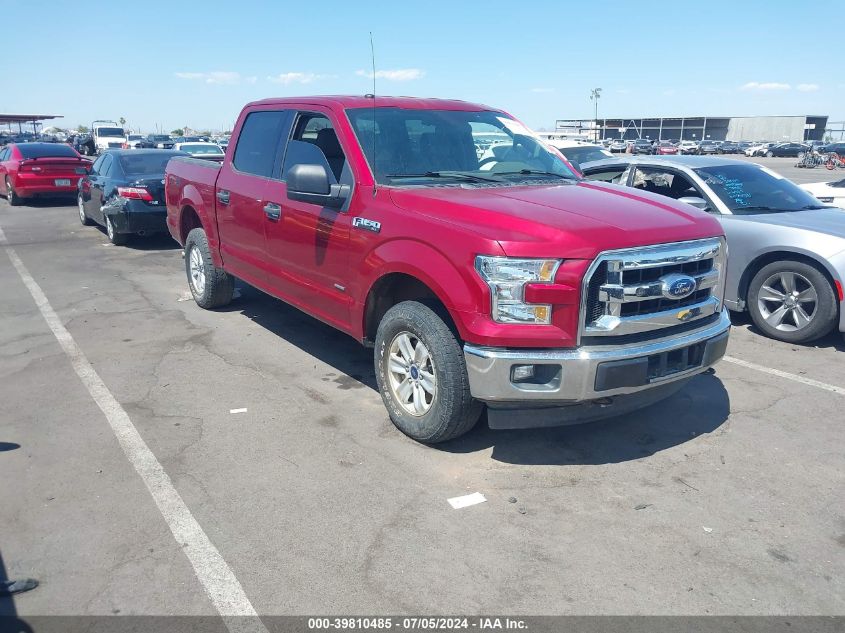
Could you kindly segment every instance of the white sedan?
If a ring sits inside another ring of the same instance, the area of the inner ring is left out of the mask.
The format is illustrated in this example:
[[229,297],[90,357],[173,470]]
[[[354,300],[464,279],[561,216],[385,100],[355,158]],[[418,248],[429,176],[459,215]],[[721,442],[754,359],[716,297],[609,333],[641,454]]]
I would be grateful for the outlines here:
[[223,161],[225,154],[223,150],[217,144],[208,142],[186,142],[182,143],[176,143],[172,149],[186,153],[195,158],[219,162]]
[[845,179],[831,182],[823,182],[804,184],[799,186],[807,191],[823,203],[830,204],[845,209]]

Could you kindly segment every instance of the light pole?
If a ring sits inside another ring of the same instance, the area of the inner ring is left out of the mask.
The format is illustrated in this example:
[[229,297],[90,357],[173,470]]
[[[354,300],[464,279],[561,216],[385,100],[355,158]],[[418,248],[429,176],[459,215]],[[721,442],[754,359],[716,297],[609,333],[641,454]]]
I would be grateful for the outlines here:
[[598,116],[597,118],[598,101],[601,95],[602,88],[593,88],[590,94],[590,98],[594,103],[594,118],[595,140],[599,141]]

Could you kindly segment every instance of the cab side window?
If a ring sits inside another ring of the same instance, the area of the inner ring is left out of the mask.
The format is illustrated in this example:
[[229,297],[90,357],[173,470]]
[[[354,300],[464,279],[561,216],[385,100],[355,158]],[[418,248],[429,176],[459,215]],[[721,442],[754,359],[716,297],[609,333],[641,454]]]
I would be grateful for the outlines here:
[[289,111],[265,111],[253,112],[249,114],[241,127],[233,159],[233,167],[240,172],[267,178],[271,178],[280,139],[280,131]]
[[302,112],[298,116],[286,151],[282,174],[283,179],[291,167],[297,164],[319,163],[325,167],[329,175],[336,183],[349,184],[352,180],[351,175],[345,155],[330,120],[324,115],[316,113]]

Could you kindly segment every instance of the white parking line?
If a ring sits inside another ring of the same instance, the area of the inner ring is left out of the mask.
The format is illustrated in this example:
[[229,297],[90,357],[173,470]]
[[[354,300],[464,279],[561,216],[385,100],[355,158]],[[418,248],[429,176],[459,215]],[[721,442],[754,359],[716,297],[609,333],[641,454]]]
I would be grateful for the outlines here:
[[832,385],[794,374],[756,364],[743,360],[728,356],[724,356],[723,360],[730,363],[751,369],[769,374],[828,391],[841,395],[845,395],[845,388]]
[[193,516],[160,463],[144,441],[126,412],[104,383],[54,311],[42,290],[30,274],[14,249],[10,246],[0,226],[0,243],[83,384],[104,414],[126,456],[148,489],[172,533],[190,561],[200,582],[231,633],[240,632],[268,633],[234,573]]

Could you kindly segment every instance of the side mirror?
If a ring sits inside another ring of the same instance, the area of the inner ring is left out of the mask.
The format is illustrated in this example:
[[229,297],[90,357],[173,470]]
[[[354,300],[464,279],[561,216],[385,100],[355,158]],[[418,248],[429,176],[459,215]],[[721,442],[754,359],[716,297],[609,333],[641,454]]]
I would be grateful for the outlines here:
[[706,210],[708,207],[707,201],[702,198],[695,196],[689,196],[685,197],[678,198],[678,202],[684,203],[693,206],[702,210]]
[[339,208],[343,206],[349,194],[349,185],[331,184],[325,166],[317,164],[296,164],[287,171],[287,197],[292,200],[316,204],[324,207]]

